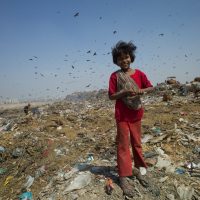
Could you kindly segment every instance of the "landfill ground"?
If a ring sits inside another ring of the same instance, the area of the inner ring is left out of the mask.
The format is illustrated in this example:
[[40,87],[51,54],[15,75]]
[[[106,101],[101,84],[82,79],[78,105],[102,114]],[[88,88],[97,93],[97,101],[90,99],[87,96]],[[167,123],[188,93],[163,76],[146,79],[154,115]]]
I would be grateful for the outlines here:
[[[109,199],[113,200],[130,199],[146,199],[176,200],[180,199],[187,200],[200,200],[200,98],[195,98],[191,92],[186,96],[181,96],[174,92],[171,101],[163,101],[162,93],[157,92],[150,95],[144,95],[142,98],[145,109],[145,113],[142,122],[142,131],[143,151],[145,159],[149,167],[144,177],[149,183],[149,187],[144,188],[134,176],[128,180],[134,189],[134,198],[128,198],[124,196],[120,187],[116,169],[116,148],[115,143],[116,129],[114,117],[114,102],[109,100],[106,91],[101,90],[100,92],[92,92],[80,101],[73,101],[73,99],[67,98],[63,101],[41,104],[36,106],[32,104],[31,110],[28,115],[25,115],[22,105],[7,107],[0,106],[0,200],[10,200],[19,199],[19,196],[29,191],[32,196],[30,199],[40,200],[85,200],[92,199],[98,200]],[[113,182],[113,189],[110,195],[106,193],[106,183],[109,177]]]

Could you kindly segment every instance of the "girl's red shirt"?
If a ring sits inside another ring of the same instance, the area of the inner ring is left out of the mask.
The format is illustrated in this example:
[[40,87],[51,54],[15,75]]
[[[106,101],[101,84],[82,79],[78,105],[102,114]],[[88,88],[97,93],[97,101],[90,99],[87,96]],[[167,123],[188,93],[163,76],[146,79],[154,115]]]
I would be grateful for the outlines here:
[[[123,102],[121,99],[117,99],[115,105],[115,118],[117,122],[127,121],[128,122],[135,122],[141,120],[143,116],[144,111],[143,108],[142,108],[138,110],[129,109]],[[153,87],[151,83],[148,79],[145,73],[139,70],[140,69],[135,69],[135,73],[129,76],[134,79],[135,83],[137,84],[140,89],[148,88],[149,87]],[[117,74],[116,76],[117,71],[113,73],[112,73],[109,80],[109,87],[108,94],[111,95],[117,92]]]

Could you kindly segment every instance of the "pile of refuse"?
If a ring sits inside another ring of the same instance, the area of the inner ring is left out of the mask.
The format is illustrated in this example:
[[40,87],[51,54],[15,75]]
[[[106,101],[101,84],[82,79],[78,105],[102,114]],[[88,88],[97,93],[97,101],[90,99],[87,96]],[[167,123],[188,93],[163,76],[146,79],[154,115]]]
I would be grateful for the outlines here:
[[[87,98],[83,98],[82,94],[74,95],[61,101],[30,108],[29,112],[25,114],[23,108],[0,109],[0,199],[26,199],[57,200],[66,199],[73,200],[78,199],[82,200],[95,199],[111,199],[116,200],[125,198],[119,185],[116,162],[116,147],[115,143],[116,131],[114,116],[114,103],[108,99],[106,90],[87,93]],[[142,174],[149,183],[149,187],[143,187],[135,177],[130,177],[130,182],[135,188],[135,196],[131,199],[175,199],[190,200],[200,199],[200,100],[192,90],[183,95],[179,86],[167,83],[156,85],[156,90],[151,94],[146,94],[141,97],[145,108],[145,113],[142,123],[142,141],[145,160],[148,165],[147,171],[142,168],[140,170]]]

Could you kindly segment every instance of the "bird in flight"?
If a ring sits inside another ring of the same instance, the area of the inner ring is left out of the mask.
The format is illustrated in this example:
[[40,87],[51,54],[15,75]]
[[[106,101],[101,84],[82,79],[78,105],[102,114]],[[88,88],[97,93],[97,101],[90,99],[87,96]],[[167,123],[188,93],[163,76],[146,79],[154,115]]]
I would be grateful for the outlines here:
[[74,17],[78,17],[79,16],[79,12],[78,11],[75,15],[74,13]]

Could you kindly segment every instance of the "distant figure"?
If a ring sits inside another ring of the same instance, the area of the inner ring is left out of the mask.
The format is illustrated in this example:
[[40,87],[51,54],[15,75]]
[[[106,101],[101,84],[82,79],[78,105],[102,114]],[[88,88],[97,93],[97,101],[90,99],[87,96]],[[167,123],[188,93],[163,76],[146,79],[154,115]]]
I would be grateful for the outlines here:
[[[143,114],[144,110],[141,103],[140,96],[146,92],[150,92],[154,89],[151,83],[143,72],[138,69],[133,69],[130,65],[134,62],[135,58],[135,54],[136,46],[131,42],[127,43],[120,40],[112,50],[113,63],[117,65],[120,69],[112,73],[109,80],[109,87],[108,94],[110,100],[116,100],[115,107],[115,116],[117,128],[117,135],[116,139],[117,149],[117,163],[120,185],[123,191],[123,194],[129,197],[134,197],[134,188],[130,184],[127,178],[130,176],[135,175],[136,177],[143,186],[147,187],[148,183],[142,176],[139,170],[140,167],[148,168],[144,160],[142,152],[141,139],[141,121]],[[132,148],[134,163],[134,169],[132,169],[132,160],[129,145],[131,144]]]
[[24,112],[27,116],[30,110],[30,106],[31,106],[29,102],[28,105],[24,107]]

